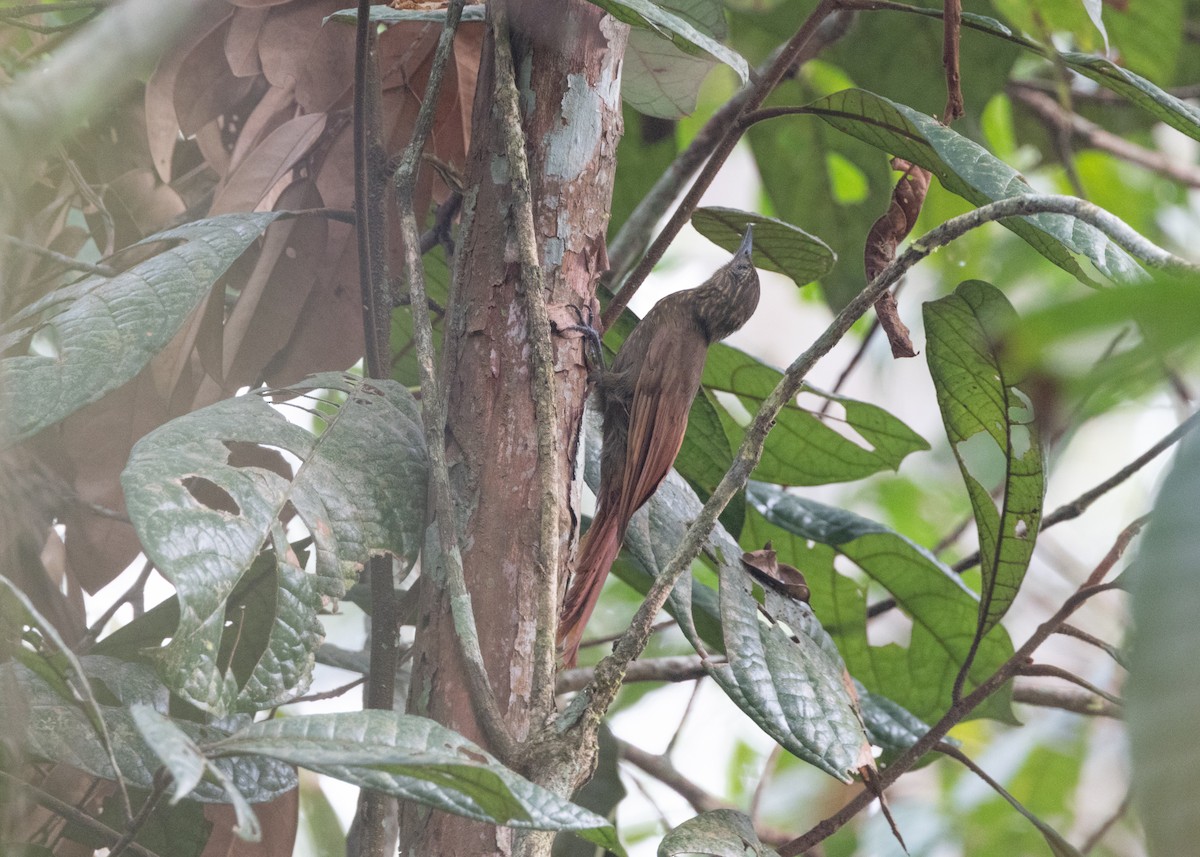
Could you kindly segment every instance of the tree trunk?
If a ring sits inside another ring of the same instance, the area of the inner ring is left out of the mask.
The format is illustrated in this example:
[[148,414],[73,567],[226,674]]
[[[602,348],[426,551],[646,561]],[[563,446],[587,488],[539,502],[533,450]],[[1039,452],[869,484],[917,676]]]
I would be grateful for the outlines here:
[[[466,582],[473,599],[483,653],[499,705],[518,741],[545,724],[554,701],[548,686],[536,700],[533,681],[539,593],[566,574],[578,526],[577,496],[572,489],[579,426],[586,395],[586,374],[581,339],[554,337],[555,403],[561,436],[554,473],[565,501],[559,511],[558,578],[539,567],[540,477],[528,323],[514,230],[513,201],[494,91],[495,47],[489,32],[484,44],[473,114],[473,138],[467,168],[462,231],[444,348],[448,406],[447,447]],[[618,78],[628,29],[583,0],[530,0],[512,4],[511,41],[529,162],[535,230],[547,304],[587,307],[606,261],[605,242],[621,121]],[[426,586],[422,595],[408,710],[434,718],[483,744],[468,693],[448,603],[439,587]],[[483,855],[512,853],[511,831],[407,806],[402,817],[401,852],[414,855]]]

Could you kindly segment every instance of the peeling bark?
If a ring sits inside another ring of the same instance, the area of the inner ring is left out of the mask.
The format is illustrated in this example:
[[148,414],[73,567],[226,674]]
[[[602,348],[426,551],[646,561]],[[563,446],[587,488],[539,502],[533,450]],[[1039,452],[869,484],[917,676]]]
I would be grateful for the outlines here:
[[[500,128],[493,107],[494,50],[490,37],[485,41],[474,108],[472,149],[468,159],[461,240],[443,361],[448,395],[447,451],[456,503],[465,577],[473,598],[483,652],[498,701],[518,741],[545,724],[553,698],[534,699],[532,683],[538,597],[551,578],[538,568],[539,476],[527,319],[509,207],[512,202]],[[621,123],[618,77],[628,29],[581,0],[531,0],[512,4],[512,46],[528,152],[537,237],[546,300],[549,306],[590,304],[598,275],[608,266],[604,245]],[[415,648],[409,711],[430,716],[482,743],[462,672],[448,604],[436,587],[425,587]],[[559,513],[558,578],[565,578],[578,526],[577,494],[571,490],[579,426],[586,395],[586,374],[581,339],[554,337],[556,404],[562,437],[554,470],[568,501]],[[511,831],[408,807],[402,821],[402,854],[511,854]]]

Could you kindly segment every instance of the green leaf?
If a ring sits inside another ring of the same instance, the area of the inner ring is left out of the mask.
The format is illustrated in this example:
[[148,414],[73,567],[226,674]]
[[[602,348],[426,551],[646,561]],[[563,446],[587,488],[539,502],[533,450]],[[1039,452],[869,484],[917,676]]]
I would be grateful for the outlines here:
[[727,663],[705,661],[706,671],[753,721],[789,752],[846,783],[859,768],[873,764],[870,747],[854,700],[846,686],[845,666],[834,645],[808,605],[797,600],[790,603],[785,626],[778,621],[762,622],[755,596],[756,583],[736,558],[722,552],[719,593]]
[[978,634],[982,636],[1000,620],[1014,600],[1031,558],[1042,515],[1044,491],[1043,455],[1029,397],[1017,387],[1021,381],[1004,355],[1004,336],[1017,325],[1017,315],[1000,290],[980,280],[961,283],[954,293],[924,306],[928,362],[947,434],[970,497],[979,534],[982,578]]
[[176,724],[149,705],[136,704],[131,707],[131,716],[142,735],[174,777],[174,790],[171,803],[177,803],[196,788],[206,774],[222,786],[235,810],[237,823],[233,830],[241,839],[258,843],[262,838],[261,826],[249,803],[234,783],[221,768],[209,762],[194,741]]
[[673,43],[665,41],[647,30],[636,30],[631,31],[623,62],[621,81],[621,96],[625,104],[642,114],[665,119],[677,119],[695,112],[702,84],[716,63],[707,57],[692,56],[678,49]]
[[7,351],[35,334],[53,334],[55,355],[20,353],[0,359],[0,446],[16,443],[55,423],[133,378],[172,338],[226,270],[281,212],[227,214],[194,222],[156,234],[132,246],[145,247],[170,241],[170,247],[111,278],[94,276],[55,291],[18,312],[0,327],[0,347]]
[[[720,416],[721,408],[710,391],[702,389],[691,405],[684,440],[673,467],[697,492],[702,499],[707,499],[733,462],[734,452]],[[744,498],[738,494],[729,503],[721,516],[722,522],[735,536],[740,530],[745,511]]]
[[[92,725],[73,699],[64,698],[56,689],[22,664],[11,663],[0,667],[0,681],[13,682],[17,692],[0,694],[0,715],[5,722],[25,724],[21,738],[29,755],[49,761],[65,763],[101,778],[114,778],[109,758]],[[120,691],[120,706],[99,706],[112,738],[118,766],[129,785],[149,790],[161,760],[144,738],[131,715],[132,706],[141,703],[158,707],[166,706],[166,690],[149,667],[120,662],[108,657],[85,656],[80,659],[91,680]],[[272,760],[245,756],[220,759],[213,762],[248,800],[255,803],[271,800],[296,786],[296,777],[290,766]],[[226,737],[228,733],[209,726],[178,720],[173,722],[198,746]],[[223,803],[229,800],[223,788],[205,780],[191,794],[196,800],[207,803]]]
[[[840,418],[834,413],[822,416],[791,401],[781,412],[767,440],[761,460],[754,473],[754,478],[785,485],[813,485],[856,480],[887,469],[897,469],[905,457],[913,452],[928,449],[926,441],[893,416],[874,405],[830,394],[806,386],[805,392],[835,402],[845,414]],[[752,413],[778,384],[781,373],[750,356],[729,346],[718,344],[710,348],[702,382],[705,387],[734,394]],[[836,420],[842,422],[859,436],[857,441],[825,424]],[[740,442],[741,431],[723,411],[727,429],[736,442]]]
[[[749,513],[742,538],[743,544],[757,546],[772,540],[780,560],[801,569],[809,581],[813,609],[836,643],[851,673],[872,692],[890,698],[917,717],[930,722],[940,719],[950,705],[953,682],[969,651],[978,624],[979,600],[952,572],[925,549],[880,524],[846,511],[815,502],[775,486],[756,482],[748,488]],[[867,640],[867,581],[881,585],[896,599],[899,609],[913,621],[909,645],[871,646]],[[1013,653],[1011,642],[1003,626],[997,626],[983,638],[969,673],[968,688],[984,681]],[[1007,687],[975,710],[974,715],[1012,721],[1009,703],[1011,689]],[[840,569],[839,555],[854,564],[853,578]]]
[[1158,119],[1194,139],[1200,140],[1200,109],[1173,96],[1145,78],[1102,57],[1086,54],[1067,52],[1062,54],[1063,62],[1073,70],[1101,85],[1123,96]]
[[[391,552],[409,567],[419,551],[423,528],[427,461],[417,405],[408,392],[393,381],[373,381],[329,372],[282,391],[261,390],[178,418],[144,437],[134,448],[122,477],[129,514],[148,556],[177,589],[181,617],[170,644],[159,652],[161,673],[169,687],[193,704],[215,713],[271,707],[304,692],[322,634],[316,615],[323,595],[340,596],[346,578],[353,578],[373,552]],[[270,625],[248,675],[238,676],[229,660],[244,617],[227,615],[228,600],[267,544],[273,545],[275,575],[259,602],[266,615],[253,615],[251,621]],[[347,399],[319,417],[325,430],[318,435],[289,422],[263,399],[273,393],[289,396],[320,389],[343,392]],[[307,574],[288,559],[289,546],[279,517],[293,508],[315,539],[316,575]],[[291,479],[261,466],[237,466],[230,454],[254,445],[285,449],[303,462]]]
[[836,260],[836,255],[823,241],[786,222],[757,214],[722,207],[706,207],[696,210],[691,220],[693,226],[709,240],[732,253],[736,251],[748,224],[754,224],[754,264],[759,268],[784,274],[790,278],[799,286],[815,281],[830,270]]
[[152,706],[139,703],[131,706],[130,712],[134,721],[142,735],[171,773],[173,779],[171,804],[175,804],[192,792],[200,783],[205,773],[206,763],[204,755],[190,738],[167,718],[157,712]]
[[744,85],[749,82],[749,68],[745,59],[715,39],[702,33],[687,21],[650,0],[589,0],[595,5],[603,9],[615,18],[636,27],[648,30],[670,41],[684,53],[696,56],[707,54],[734,69]]
[[[994,157],[987,150],[933,119],[910,108],[865,91],[851,89],[822,98],[805,108],[841,131],[932,171],[946,188],[977,206],[1035,191],[1016,170]],[[1033,246],[1039,253],[1083,282],[1094,285],[1072,254],[1084,255],[1099,270],[1114,281],[1137,280],[1145,274],[1130,256],[1096,228],[1067,215],[1046,213],[1006,219],[1001,223]]]
[[1200,701],[1200,626],[1195,619],[1200,606],[1200,590],[1196,575],[1196,557],[1200,555],[1200,528],[1195,517],[1200,506],[1200,437],[1194,434],[1183,441],[1161,490],[1135,564],[1129,572],[1135,634],[1126,696],[1134,793],[1148,841],[1148,853],[1155,855],[1187,854],[1200,839],[1200,815],[1186,795],[1190,794],[1190,776],[1200,762],[1200,746],[1195,737]]
[[252,724],[210,748],[219,753],[264,755],[363,787],[474,819],[524,829],[569,830],[618,853],[623,853],[609,822],[524,779],[465,738],[427,718],[379,710],[279,718]]
[[[822,237],[837,255],[837,263],[820,281],[825,302],[836,312],[862,290],[866,281],[862,242],[877,218],[887,209],[895,181],[886,154],[859,141],[848,138],[823,122],[780,119],[755,123],[746,134],[772,214]],[[764,107],[792,107],[849,84],[844,79],[815,89],[807,73],[796,80],[784,80],[766,100]],[[848,175],[857,189],[850,196],[840,192]],[[795,169],[798,152],[804,153],[805,169]],[[856,26],[861,26],[874,16],[861,16]],[[744,16],[733,15],[735,29]],[[794,8],[790,14],[804,14]],[[805,64],[806,72],[815,64]]]
[[767,857],[777,855],[776,851],[763,844],[758,837],[751,819],[743,813],[729,809],[721,809],[700,814],[674,828],[662,839],[657,854],[661,857],[672,857],[685,854],[713,855],[713,857]]

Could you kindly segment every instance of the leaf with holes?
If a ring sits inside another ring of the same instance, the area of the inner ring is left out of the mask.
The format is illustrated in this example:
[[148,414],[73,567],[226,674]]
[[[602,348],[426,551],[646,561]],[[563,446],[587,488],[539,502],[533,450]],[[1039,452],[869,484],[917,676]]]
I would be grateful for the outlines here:
[[979,534],[982,580],[978,638],[997,623],[1014,600],[1031,558],[1041,518],[1045,487],[1042,451],[1029,397],[1018,388],[1020,380],[1004,354],[1004,337],[1016,327],[1017,315],[1001,291],[980,280],[961,283],[954,293],[924,305],[928,361],[946,431],[969,494]]
[[474,819],[521,829],[568,830],[617,853],[623,853],[610,822],[549,792],[512,771],[467,739],[427,718],[379,710],[290,717],[255,723],[210,748],[219,754],[258,754],[293,764],[363,787]]
[[[170,247],[110,278],[94,276],[57,290],[19,311],[0,328],[0,349],[20,349],[0,362],[0,445],[18,442],[57,422],[133,378],[175,335],[187,318],[209,293],[216,281],[281,212],[229,214],[187,224],[156,234],[132,246],[149,248],[166,241]],[[31,353],[26,343],[36,336],[49,342],[54,355]]]
[[[417,405],[406,389],[393,381],[370,381],[339,373],[325,373],[284,390],[261,390],[202,409],[166,424],[139,441],[122,476],[128,511],[147,555],[177,589],[180,619],[170,644],[157,653],[163,680],[178,694],[213,714],[266,708],[290,699],[307,687],[322,631],[316,617],[323,596],[341,596],[344,580],[354,577],[372,554],[393,553],[407,567],[415,561],[424,527],[427,461]],[[273,394],[287,396],[328,389],[345,397],[315,412],[324,429],[317,434],[290,422],[264,399]],[[306,574],[290,551],[282,520],[295,512],[314,538],[315,574]],[[246,449],[281,448],[301,460],[294,476],[257,466],[238,466]],[[256,561],[272,563],[275,573],[262,575],[257,610],[229,610],[234,591],[246,592]]]
[[[905,457],[913,452],[929,449],[927,442],[895,417],[877,406],[807,388],[805,392],[819,396],[839,405],[844,414],[831,413],[823,415],[802,407],[794,401],[785,406],[768,436],[762,457],[754,472],[755,479],[788,485],[814,485],[856,480],[887,469],[897,469]],[[726,345],[718,344],[710,348],[702,380],[704,387],[734,394],[752,413],[776,386],[781,376],[779,372],[745,353]],[[723,408],[718,410],[734,443],[740,443],[742,430]],[[831,426],[842,422],[851,431],[841,432]]]
[[754,224],[754,238],[753,259],[757,267],[786,275],[800,287],[820,278],[832,268],[837,258],[835,253],[820,239],[789,223],[765,216],[722,207],[705,207],[697,210],[692,217],[692,224],[702,235],[730,252],[735,252],[748,224]]
[[[977,206],[999,200],[1036,192],[1020,174],[978,144],[924,114],[869,92],[851,89],[835,93],[813,102],[806,110],[822,118],[832,126],[882,150],[932,171],[947,189]],[[1095,285],[1073,254],[1084,255],[1097,269],[1114,281],[1140,280],[1145,274],[1132,257],[1096,228],[1068,215],[1044,213],[1003,220],[1003,224],[1033,246],[1037,251],[1084,283]]]

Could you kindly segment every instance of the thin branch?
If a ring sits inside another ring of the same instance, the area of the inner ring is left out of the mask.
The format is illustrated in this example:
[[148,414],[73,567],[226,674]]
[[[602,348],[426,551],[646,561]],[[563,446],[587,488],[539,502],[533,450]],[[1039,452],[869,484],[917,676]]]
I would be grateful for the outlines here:
[[[687,778],[676,769],[667,756],[651,754],[620,739],[616,739],[618,751],[622,758],[674,791],[686,800],[698,814],[719,809],[739,809],[735,805],[708,792]],[[762,840],[769,844],[778,844],[790,840],[790,835],[782,831],[755,825],[756,831]]]
[[560,458],[556,387],[550,323],[546,306],[542,272],[538,257],[525,135],[522,126],[509,32],[507,0],[495,0],[490,4],[495,50],[495,95],[508,164],[512,202],[509,209],[516,234],[521,276],[528,318],[532,374],[531,383],[537,429],[540,512],[538,559],[539,581],[532,686],[533,701],[543,711],[552,713],[557,653],[555,635],[558,613],[558,587],[559,513],[562,503],[562,491],[556,467]]
[[729,803],[709,793],[681,774],[666,755],[652,754],[618,738],[616,742],[619,755],[641,770],[663,783],[685,799],[697,813],[732,807]]
[[[629,666],[624,677],[624,683],[643,682],[671,682],[675,683],[694,680],[707,675],[702,659],[699,655],[689,656],[667,657],[633,661]],[[595,667],[580,667],[562,671],[558,676],[556,692],[560,694],[582,690],[595,676]],[[721,663],[719,659],[709,659],[713,663]]]
[[381,130],[380,83],[374,29],[369,17],[370,0],[358,0],[356,24],[353,133],[356,231],[363,323],[366,375],[370,378],[386,378],[391,363],[388,356],[391,306],[387,272],[385,195],[381,175],[386,159]]
[[965,114],[965,108],[962,90],[959,64],[960,46],[960,32],[962,17],[961,0],[943,0],[943,64],[947,85],[947,99],[941,121],[943,125],[948,125]]
[[1018,675],[1025,677],[1040,677],[1057,678],[1077,686],[1101,698],[1114,705],[1119,706],[1123,704],[1122,700],[1115,695],[1103,690],[1091,682],[1059,666],[1041,663],[1028,663],[1019,668]]
[[[708,188],[740,138],[745,132],[745,126],[735,120],[730,121],[708,160],[666,225],[648,249],[638,264],[625,280],[604,312],[603,322],[606,329],[616,319],[695,210],[703,194]],[[778,54],[765,73],[751,85],[737,116],[756,110],[788,71],[794,67],[801,52],[816,33],[823,20],[837,9],[837,0],[820,0],[813,12],[807,17],[795,34]]]
[[77,644],[75,650],[83,653],[92,647],[109,622],[120,608],[142,592],[154,568],[153,562],[147,560],[134,583],[110,606],[100,618],[96,620]]
[[398,210],[399,232],[404,251],[404,274],[409,284],[414,339],[422,396],[422,419],[430,461],[431,499],[437,526],[439,559],[444,569],[447,592],[473,706],[480,726],[492,750],[503,762],[514,757],[515,742],[502,714],[484,664],[470,593],[466,586],[459,547],[445,449],[446,401],[436,375],[435,352],[413,195],[422,151],[431,129],[439,91],[465,0],[451,0],[410,144],[405,151],[394,178]]
[[[365,375],[369,378],[386,378],[390,373],[390,323],[392,307],[387,264],[386,190],[382,179],[386,153],[382,140],[381,95],[375,28],[370,19],[370,0],[358,0],[356,15],[353,125],[356,239],[362,311]],[[369,558],[365,571],[372,598],[369,676],[364,697],[364,708],[394,710],[395,680],[399,662],[399,644],[393,574],[393,559],[389,554]],[[377,791],[365,790],[361,793],[355,823],[362,857],[384,857],[395,848],[391,822],[397,811],[396,800]]]
[[1037,89],[1013,82],[1006,89],[1015,100],[1027,107],[1048,125],[1078,139],[1086,145],[1147,169],[1171,179],[1192,187],[1200,187],[1200,167],[1174,159],[1161,152],[1155,151],[1133,143],[1074,113],[1066,110],[1051,97]]
[[367,676],[363,676],[359,678],[340,686],[327,691],[309,694],[292,699],[288,704],[321,701],[339,697],[361,685],[367,680]]
[[1117,664],[1128,669],[1127,661],[1125,655],[1120,648],[1074,626],[1067,623],[1058,631],[1061,635],[1074,638],[1093,646],[1108,654]]
[[[0,777],[20,789],[26,792],[40,805],[70,822],[86,829],[107,843],[114,844],[122,840],[122,834],[80,810],[74,806],[31,784],[0,769]],[[128,845],[128,850],[139,857],[161,857],[157,853],[131,841]]]
[[[935,749],[942,754],[954,759],[966,767],[995,791],[1019,813],[1032,823],[1046,838],[1056,837],[1065,844],[1065,839],[1025,807],[997,781],[989,775],[971,759],[957,747],[945,742],[939,742]],[[1054,848],[1057,854],[1060,849]]]
[[[1127,480],[1143,467],[1177,442],[1190,431],[1200,424],[1200,411],[1196,411],[1144,453],[1112,476],[1070,502],[1059,507],[1043,518],[1038,532],[1044,531],[1055,525],[1081,516],[1095,501]],[[980,560],[978,550],[951,566],[954,571],[960,573],[975,566]]]
[[115,276],[118,272],[110,266],[93,264],[81,261],[62,253],[45,248],[10,235],[1,236],[8,244],[54,262],[65,268],[108,278]]
[[131,847],[137,835],[145,825],[153,811],[160,801],[173,778],[165,768],[161,768],[154,774],[152,791],[142,805],[137,815],[129,824],[125,833],[110,849],[108,857],[118,857]]
[[1054,708],[1088,716],[1108,717],[1118,719],[1123,718],[1123,706],[1091,694],[1031,685],[1015,685],[1013,692],[1013,701],[1041,707]]

